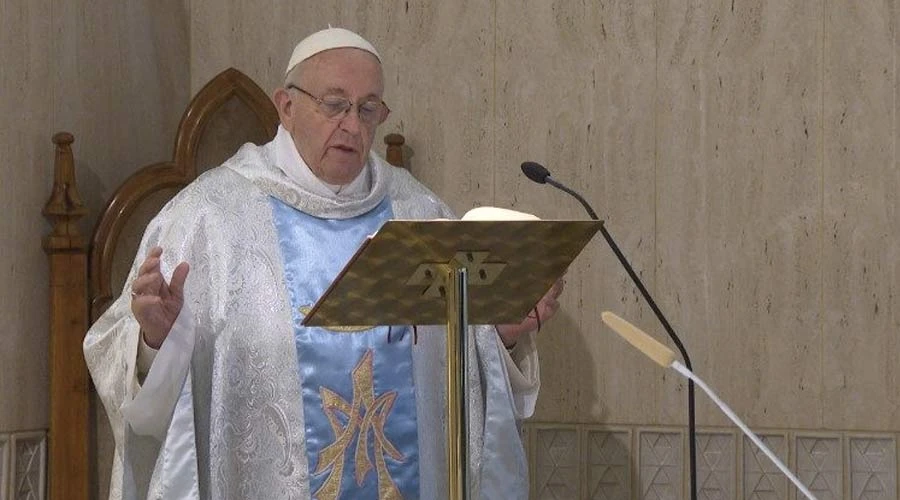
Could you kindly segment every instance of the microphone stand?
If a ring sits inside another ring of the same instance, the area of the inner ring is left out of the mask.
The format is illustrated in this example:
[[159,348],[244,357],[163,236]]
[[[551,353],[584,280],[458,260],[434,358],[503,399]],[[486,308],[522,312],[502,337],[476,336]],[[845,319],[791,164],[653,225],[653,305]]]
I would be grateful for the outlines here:
[[[640,279],[605,227],[605,223],[600,225],[600,232],[651,309],[666,331],[683,359],[685,367],[689,370],[693,370],[688,354],[681,341],[668,321],[653,299]],[[696,500],[697,496],[696,436],[695,407],[695,388],[693,379],[688,378],[688,421],[689,443],[689,459],[691,499]],[[578,200],[586,210],[592,220],[600,220],[594,211],[583,197],[569,188],[557,182],[547,174],[545,182],[569,194]]]
[[817,500],[810,490],[799,479],[763,442],[712,390],[705,382],[675,359],[675,353],[647,334],[625,320],[611,312],[607,311],[601,314],[602,320],[625,340],[663,368],[671,368],[700,386],[719,407],[743,432],[749,438],[809,500]]

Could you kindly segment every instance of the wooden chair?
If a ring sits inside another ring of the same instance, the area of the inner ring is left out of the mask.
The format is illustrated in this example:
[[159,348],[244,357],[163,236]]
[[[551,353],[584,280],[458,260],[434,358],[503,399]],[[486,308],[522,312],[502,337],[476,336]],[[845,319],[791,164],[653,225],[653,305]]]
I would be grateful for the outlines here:
[[[76,222],[87,213],[77,191],[72,147],[74,136],[64,131],[53,136],[56,146],[55,169],[52,193],[42,212],[52,223],[52,232],[42,240],[50,265],[50,426],[48,440],[49,498],[73,500],[107,497],[114,447],[112,433],[102,405],[92,388],[82,352],[82,341],[89,326],[105,311],[123,285],[146,225],[168,200],[205,170],[221,164],[245,142],[266,143],[275,135],[278,123],[277,113],[268,95],[243,73],[233,68],[221,72],[198,92],[184,113],[176,135],[173,160],[142,167],[120,185],[101,213],[89,243],[79,233]],[[390,133],[385,139],[387,146],[386,160],[396,166],[403,166],[403,136]]]

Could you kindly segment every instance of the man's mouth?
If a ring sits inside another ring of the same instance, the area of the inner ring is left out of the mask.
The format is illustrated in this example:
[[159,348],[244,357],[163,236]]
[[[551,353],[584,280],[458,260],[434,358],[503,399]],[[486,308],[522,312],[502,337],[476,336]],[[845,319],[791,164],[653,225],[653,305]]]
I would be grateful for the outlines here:
[[339,144],[339,145],[332,146],[332,148],[342,152],[352,153],[356,153],[356,148],[347,145],[343,145]]

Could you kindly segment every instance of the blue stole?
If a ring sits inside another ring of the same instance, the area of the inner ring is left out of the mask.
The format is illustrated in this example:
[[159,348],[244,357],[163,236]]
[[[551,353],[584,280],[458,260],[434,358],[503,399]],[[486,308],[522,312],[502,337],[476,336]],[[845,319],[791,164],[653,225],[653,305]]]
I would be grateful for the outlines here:
[[311,497],[321,500],[343,498],[411,499],[419,497],[418,443],[411,349],[412,335],[408,335],[405,327],[394,327],[389,344],[387,326],[364,329],[330,329],[300,326],[305,313],[324,292],[364,239],[394,215],[387,196],[376,208],[365,214],[345,220],[320,219],[299,211],[274,198],[270,198],[284,264],[286,283],[292,305],[292,317],[299,364]]

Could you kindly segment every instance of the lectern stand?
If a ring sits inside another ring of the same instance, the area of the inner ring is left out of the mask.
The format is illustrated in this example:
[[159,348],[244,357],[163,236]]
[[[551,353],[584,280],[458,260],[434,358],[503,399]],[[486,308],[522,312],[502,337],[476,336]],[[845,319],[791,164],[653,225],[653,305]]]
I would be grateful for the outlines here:
[[468,498],[467,402],[466,379],[467,370],[466,349],[468,324],[518,324],[567,268],[602,225],[602,221],[415,221],[393,220],[385,223],[376,234],[366,239],[328,289],[307,314],[303,322],[304,326],[327,326],[420,325],[447,324],[447,443],[449,498],[455,500]]

